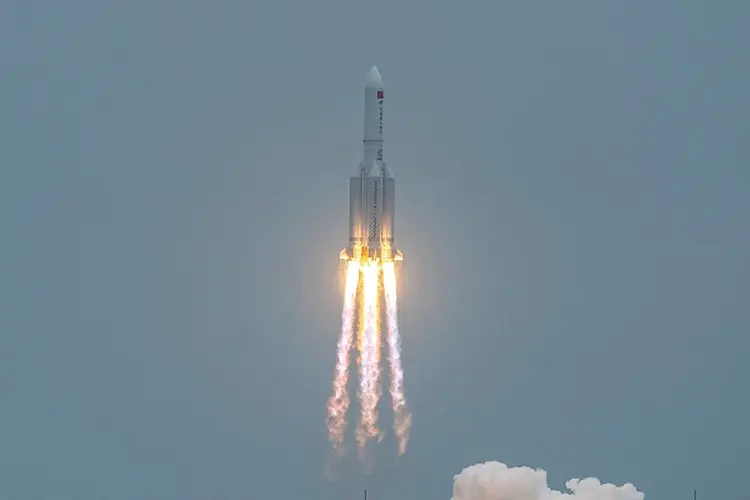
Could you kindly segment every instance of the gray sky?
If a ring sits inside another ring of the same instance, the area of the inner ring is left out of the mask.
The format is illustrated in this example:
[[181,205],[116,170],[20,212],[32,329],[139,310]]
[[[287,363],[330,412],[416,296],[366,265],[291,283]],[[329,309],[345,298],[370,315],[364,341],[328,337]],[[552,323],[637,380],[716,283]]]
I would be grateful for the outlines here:
[[0,9],[1,176],[0,181],[0,497],[7,499],[350,499],[366,482],[353,464],[340,484],[327,485],[322,474],[329,451],[324,421],[339,325],[338,252],[347,242],[348,176],[356,170],[361,148],[364,76],[377,63],[386,84],[385,154],[398,179],[396,238],[405,255],[400,302],[406,389],[414,417],[409,453],[395,464],[392,441],[383,443],[378,470],[367,482],[374,499],[449,500],[454,473],[485,459],[544,468],[558,490],[567,478],[593,476],[616,483],[632,481],[651,499],[689,499],[694,486],[713,500],[745,498],[750,430],[749,364],[750,294],[750,145],[747,50],[750,3],[742,1],[544,2],[161,1],[75,2],[5,2]]

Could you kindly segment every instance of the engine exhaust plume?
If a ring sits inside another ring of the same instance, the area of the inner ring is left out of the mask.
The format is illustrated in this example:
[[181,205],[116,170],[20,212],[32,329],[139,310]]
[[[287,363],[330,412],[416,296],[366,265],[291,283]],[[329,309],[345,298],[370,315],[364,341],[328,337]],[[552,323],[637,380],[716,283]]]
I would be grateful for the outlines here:
[[346,414],[350,401],[347,389],[348,379],[349,357],[354,335],[354,322],[357,290],[359,281],[359,264],[355,261],[350,261],[347,266],[344,302],[341,319],[341,333],[337,347],[337,356],[332,393],[328,403],[328,419],[329,439],[337,452],[343,454],[343,444],[346,428]]
[[385,262],[383,266],[383,278],[386,309],[387,336],[390,370],[390,393],[394,415],[394,429],[398,445],[398,455],[403,455],[406,451],[411,423],[411,415],[407,407],[403,383],[404,374],[401,364],[401,342],[398,325],[397,288],[395,267],[393,262]]
[[378,306],[377,308],[379,267],[377,263],[372,261],[362,266],[363,280],[363,330],[360,355],[361,361],[361,366],[359,395],[361,403],[361,420],[357,435],[360,456],[364,459],[365,448],[368,440],[376,437],[380,434],[377,425],[378,414],[377,407],[380,395],[379,351]]

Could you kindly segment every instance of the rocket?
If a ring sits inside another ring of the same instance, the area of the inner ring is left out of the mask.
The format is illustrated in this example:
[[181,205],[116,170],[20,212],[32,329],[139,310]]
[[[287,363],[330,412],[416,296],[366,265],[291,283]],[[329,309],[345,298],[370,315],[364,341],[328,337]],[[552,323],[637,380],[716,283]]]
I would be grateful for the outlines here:
[[362,158],[356,175],[349,178],[350,199],[349,226],[349,246],[340,252],[340,259],[345,260],[361,260],[372,259],[384,261],[403,261],[403,255],[394,246],[395,201],[395,176],[384,160],[383,151],[383,125],[384,93],[383,82],[377,67],[373,66],[367,75],[364,90],[364,132]]

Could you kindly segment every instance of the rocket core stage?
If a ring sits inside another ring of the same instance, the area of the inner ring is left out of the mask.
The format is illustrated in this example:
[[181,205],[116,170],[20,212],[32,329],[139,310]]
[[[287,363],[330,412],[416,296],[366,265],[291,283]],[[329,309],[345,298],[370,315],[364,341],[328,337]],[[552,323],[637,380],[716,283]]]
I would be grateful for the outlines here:
[[345,260],[353,260],[374,259],[384,261],[402,261],[404,256],[394,246],[395,198],[395,177],[383,159],[383,118],[384,96],[383,81],[377,68],[373,66],[367,76],[365,87],[365,100],[363,154],[357,175],[350,178],[350,203],[349,246],[340,252],[340,259]]

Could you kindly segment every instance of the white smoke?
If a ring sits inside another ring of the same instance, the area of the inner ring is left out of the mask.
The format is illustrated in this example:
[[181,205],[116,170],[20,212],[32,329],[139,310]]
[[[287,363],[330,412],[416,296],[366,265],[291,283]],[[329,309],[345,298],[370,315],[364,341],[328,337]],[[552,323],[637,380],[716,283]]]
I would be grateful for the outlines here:
[[643,500],[645,495],[637,490],[630,482],[620,486],[608,483],[602,484],[597,478],[571,479],[566,482],[566,486],[570,493],[551,490],[547,483],[547,474],[544,470],[525,467],[509,467],[502,463],[493,461],[467,467],[459,474],[454,476],[454,483],[452,500]]

